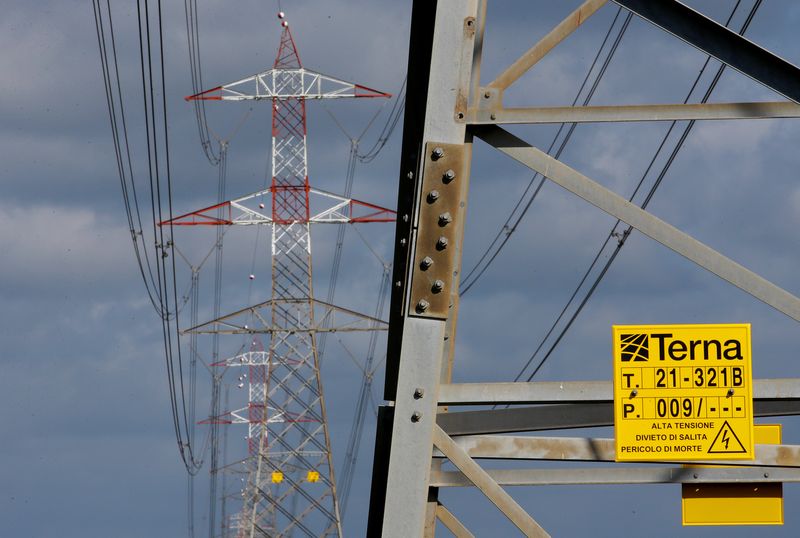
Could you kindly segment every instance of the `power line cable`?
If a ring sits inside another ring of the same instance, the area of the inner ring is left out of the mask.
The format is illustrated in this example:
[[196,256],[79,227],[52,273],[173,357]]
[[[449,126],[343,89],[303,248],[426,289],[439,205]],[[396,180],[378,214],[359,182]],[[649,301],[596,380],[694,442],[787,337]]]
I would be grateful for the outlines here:
[[[343,470],[339,481],[340,509],[343,518],[347,508],[362,440],[366,413],[371,395],[374,378],[374,360],[378,337],[378,331],[371,331],[366,358],[363,370],[362,382],[352,420],[352,424],[344,459]],[[379,319],[383,313],[390,288],[391,272],[391,265],[384,262],[378,296],[378,301],[374,310],[374,318]],[[376,328],[376,322],[372,322],[372,329]]]
[[[93,0],[93,9],[105,91],[108,113],[112,131],[112,138],[125,211],[138,268],[151,304],[161,317],[165,314],[159,308],[160,300],[147,249],[141,243],[140,238],[144,240],[141,214],[133,169],[122,88],[120,81],[112,13],[108,1],[106,3],[107,18],[109,29],[107,39],[101,0]],[[109,60],[107,40],[109,42],[113,61],[113,77]],[[116,115],[119,108],[119,119]]]
[[365,164],[373,161],[386,145],[393,133],[403,114],[405,101],[407,77],[405,77],[385,123],[373,146],[365,154],[357,154],[358,160]]
[[[178,449],[187,471],[191,474],[199,470],[201,463],[194,458],[193,448],[186,436],[189,432],[182,358],[180,344],[178,312],[174,311],[170,316],[170,300],[177,306],[177,289],[174,246],[171,226],[165,236],[165,229],[157,223],[164,221],[164,204],[172,217],[172,189],[166,99],[162,6],[159,0],[155,15],[158,19],[158,44],[157,59],[159,63],[162,123],[160,128],[156,117],[157,109],[155,96],[153,42],[150,8],[147,1],[137,0],[137,18],[147,153],[148,171],[154,242],[159,263],[155,264],[162,312],[166,313],[161,318],[168,387],[174,427]],[[165,193],[162,193],[161,166],[165,167],[166,182]],[[163,144],[163,165],[158,147]],[[166,263],[171,251],[173,259],[170,265]],[[159,129],[162,137],[160,142]],[[177,349],[177,361],[175,355]]]
[[[200,41],[199,20],[196,0],[184,0],[184,9],[187,38],[192,89],[193,94],[200,93],[203,89],[202,67]],[[204,100],[197,99],[192,101],[198,133],[203,151],[210,164],[218,165],[220,156],[214,153],[207,118]]]
[[[532,355],[517,375],[515,381],[519,380],[538,354],[565,314],[601,257],[606,247],[613,238],[617,238],[617,245],[582,300],[542,359],[528,377],[527,382],[532,380],[552,354],[597,288],[633,230],[633,226],[629,226],[621,233],[615,231],[622,222],[618,220],[614,226],[565,306]],[[641,205],[642,210],[647,207],[659,187],[696,122],[696,120],[690,120],[683,131],[654,183]],[[667,131],[629,200],[633,200],[656,161],[677,123],[673,121]],[[718,69],[700,102],[707,102],[727,66],[723,63]],[[711,60],[708,56],[684,100],[684,104],[688,103]],[[749,26],[761,4],[762,0],[756,0],[739,33],[743,35]],[[737,0],[725,25],[729,26],[742,0]]]
[[[537,172],[531,179],[503,226],[499,230],[495,237],[471,270],[464,276],[460,289],[460,295],[467,293],[488,269],[507,243],[517,228],[541,190],[546,180]],[[583,107],[589,103],[606,71],[632,18],[632,13],[628,13],[587,95],[583,101]],[[572,106],[576,105],[596,65],[622,11],[621,6],[617,12],[573,101]],[[565,127],[569,125],[568,131],[555,154],[555,158],[559,158],[569,142],[577,126],[577,123],[567,124],[562,122],[547,151],[548,155],[552,151]],[[522,205],[524,200],[537,178],[541,179],[522,210],[515,218],[515,214]],[[499,241],[499,245],[493,253],[492,250]],[[488,261],[481,265],[488,256]]]

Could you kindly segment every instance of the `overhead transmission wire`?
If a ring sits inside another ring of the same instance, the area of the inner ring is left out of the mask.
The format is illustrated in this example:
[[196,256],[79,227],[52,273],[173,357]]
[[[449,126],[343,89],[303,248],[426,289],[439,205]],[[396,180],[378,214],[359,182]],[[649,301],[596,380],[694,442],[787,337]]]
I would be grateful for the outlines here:
[[[110,2],[106,0],[107,24],[104,20],[102,0],[93,0],[93,9],[109,118],[124,206],[138,267],[151,303],[162,321],[162,332],[173,426],[180,455],[191,478],[202,465],[202,461],[195,456],[194,429],[196,377],[196,360],[189,359],[189,410],[187,405],[178,315],[181,307],[191,301],[196,306],[197,283],[178,302],[173,231],[170,225],[167,235],[158,223],[164,220],[165,203],[171,221],[172,217],[172,187],[166,99],[162,6],[159,0],[157,9],[158,25],[158,64],[160,71],[161,112],[164,124],[159,130],[154,83],[152,16],[148,1],[137,0],[137,19],[142,90],[145,125],[153,241],[156,257],[152,264],[145,244],[145,236],[133,167],[133,159],[128,132],[122,86],[120,80],[113,23]],[[202,76],[196,1],[185,2],[193,88],[196,94],[202,86]],[[215,155],[210,147],[209,129],[202,104],[195,110],[202,144],[211,164],[219,164],[225,152]],[[218,261],[215,282],[216,312],[219,313],[220,266]],[[219,412],[219,379],[217,379],[211,410]],[[193,503],[189,510],[189,533],[193,535]],[[222,230],[218,230],[217,253],[221,259],[221,239]],[[202,454],[208,449],[211,433],[203,444]],[[166,186],[162,192],[162,167],[166,175]],[[223,164],[219,181],[224,185],[225,169]],[[159,157],[159,144],[163,144],[163,164]],[[227,141],[220,141],[220,146],[227,149]],[[172,254],[171,264],[164,260]],[[218,345],[213,353],[218,357]],[[109,56],[113,59],[113,68]]]
[[[190,269],[191,275],[191,287],[188,294],[190,299],[190,327],[195,327],[198,323],[199,295],[201,271],[221,243],[227,229],[218,226],[218,239],[197,265],[193,264],[185,254],[175,244],[175,251],[184,261]],[[199,349],[197,343],[199,335],[195,332],[191,332],[189,339],[190,356],[189,369],[189,378],[190,382],[189,397],[190,403],[189,438],[191,443],[195,446],[196,434],[196,395],[197,363],[200,358]],[[199,459],[204,462],[207,453],[211,451],[211,466],[209,492],[216,496],[216,474],[213,472],[218,458],[218,439],[214,436],[219,430],[214,428],[216,421],[211,420],[211,426],[206,433]],[[187,474],[187,514],[189,538],[195,536],[194,525],[194,500],[195,496],[194,483],[195,475]],[[214,371],[213,360],[210,364],[202,361],[212,378],[212,395],[209,407],[209,417],[216,417],[219,413],[219,398],[214,389],[217,376]],[[215,519],[215,511],[209,514],[209,526],[213,530]],[[226,150],[220,152],[221,158],[220,162],[224,171]]]
[[[188,438],[190,443],[194,444],[196,440],[196,375],[198,355],[197,342],[197,334],[193,332],[190,337],[189,385],[189,427]],[[196,326],[198,321],[199,291],[199,269],[191,268],[191,279],[192,285],[190,307],[190,327]],[[188,538],[194,538],[194,504],[194,475],[187,474],[187,508]],[[200,457],[201,461],[203,457],[201,453]]]
[[[209,469],[209,538],[216,536],[217,494],[219,465],[219,438],[220,426],[215,418],[219,416],[221,411],[220,400],[220,393],[223,377],[226,369],[222,369],[219,374],[212,373],[212,405],[210,430],[211,434],[211,459]],[[216,227],[214,287],[214,294],[212,315],[214,319],[218,319],[221,314],[222,277],[223,261],[223,240],[225,231],[220,227]],[[221,141],[218,162],[217,203],[224,201],[227,181],[227,160],[228,144]],[[219,334],[215,332],[212,336],[212,364],[219,362]],[[219,207],[217,217],[223,218],[223,209]]]
[[[169,239],[171,266],[171,273],[173,301],[177,308],[178,303],[177,290],[177,274],[174,238],[172,226],[173,212],[173,193],[171,173],[171,158],[168,131],[168,119],[166,95],[166,78],[165,71],[162,2],[158,0],[159,63],[160,67],[161,93],[163,120],[163,130],[165,163],[167,179],[167,188],[168,210],[170,222]],[[182,413],[184,420],[187,433],[190,428],[187,423],[187,415],[183,372],[180,341],[180,322],[177,311],[173,322],[175,327],[174,334],[178,356],[178,367],[182,404],[183,408]],[[190,457],[190,462],[197,472],[202,465],[202,461],[195,458],[192,443],[187,441]]]
[[[192,100],[198,134],[204,154],[209,163],[218,167],[218,189],[217,204],[224,201],[224,186],[226,174],[228,142],[244,123],[253,109],[249,108],[242,120],[228,139],[224,140],[214,134],[208,123],[204,100]],[[184,7],[190,70],[193,94],[200,93],[204,88],[203,79],[198,8],[196,0],[184,0]],[[217,492],[219,457],[219,438],[220,428],[216,421],[212,421],[209,430],[211,437],[211,456],[210,467],[208,537],[215,536],[217,505]],[[215,244],[214,305],[214,319],[219,318],[222,280],[222,244],[224,232],[217,228],[217,240]],[[211,370],[211,417],[220,415],[220,388],[225,369],[218,374]],[[219,349],[218,334],[212,337],[212,355],[214,364],[218,361]],[[219,149],[216,154],[213,148],[212,135],[216,138]],[[190,522],[190,538],[193,536],[192,522]],[[191,495],[189,501],[193,505],[194,501]],[[194,481],[191,474],[187,480]]]
[[[346,512],[363,434],[366,412],[373,400],[372,387],[376,367],[374,360],[378,337],[377,331],[371,331],[364,366],[357,365],[362,372],[362,381],[353,414],[342,471],[338,483],[338,492],[341,516]],[[359,152],[359,145],[361,140],[369,130],[383,108],[377,110],[358,137],[352,137],[333,113],[325,106],[326,111],[340,130],[350,142],[344,196],[349,199],[352,195],[352,189],[357,163],[369,164],[379,155],[392,135],[404,110],[406,80],[405,78],[395,98],[386,120],[373,145],[363,154]],[[388,294],[390,279],[391,264],[383,260],[355,225],[353,228],[370,251],[378,260],[383,268],[374,318],[378,319],[383,312]],[[340,224],[338,228],[327,298],[329,304],[333,303],[341,264],[346,225]],[[327,334],[322,332],[318,340],[319,357],[323,357]],[[341,340],[338,341],[355,362],[354,357]]]
[[[189,63],[193,96],[204,90],[203,82],[198,12],[196,0],[184,0],[184,9],[189,57]],[[203,151],[208,161],[213,165],[218,165],[221,156],[214,153],[210,130],[207,119],[204,99],[196,99],[192,101],[198,133]]]
[[404,111],[407,77],[403,81],[403,82],[387,118],[386,122],[372,147],[368,151],[363,154],[357,154],[358,159],[361,163],[365,164],[373,161],[382,150],[392,135]]
[[[229,144],[253,112],[253,106],[249,107],[231,133],[226,139],[214,133],[207,120],[204,100],[193,100],[195,116],[201,145],[208,161],[218,168],[218,188],[217,203],[224,203],[227,172],[227,159]],[[200,51],[198,13],[196,0],[185,0],[184,4],[189,48],[190,69],[194,94],[201,92],[203,88],[202,75],[202,63]],[[208,522],[209,538],[215,537],[218,470],[219,464],[219,424],[213,421],[210,426],[211,442],[211,451],[209,495],[209,518]],[[217,233],[215,262],[213,319],[219,318],[222,283],[222,260],[224,231],[218,228]],[[211,403],[211,416],[218,416],[221,410],[220,401],[220,386],[227,368],[223,368],[218,375],[211,371],[212,382]],[[215,333],[212,337],[212,355],[215,363],[219,355],[219,337]],[[217,154],[213,152],[212,135],[219,147]],[[219,208],[217,218],[223,218],[223,210]],[[189,481],[193,480],[193,475],[189,475]]]
[[[144,234],[141,213],[133,168],[122,87],[120,81],[113,21],[110,5],[107,0],[106,7],[108,26],[108,38],[106,33],[101,0],[93,0],[93,9],[108,111],[117,168],[123,198],[123,202],[138,269],[146,290],[150,303],[160,316],[168,315],[162,310],[160,297],[148,251],[144,244]],[[113,74],[109,60],[109,43],[113,62]]]
[[[375,112],[357,137],[352,137],[335,115],[328,107],[323,105],[326,111],[350,143],[343,196],[348,199],[352,197],[352,191],[357,162],[369,163],[379,154],[395,128],[390,126],[398,124],[396,117],[398,105],[404,98],[404,89],[407,84],[404,80],[386,120],[374,145],[367,154],[368,158],[365,161],[359,153],[359,143],[369,130],[385,106],[385,102]],[[343,246],[347,228],[347,224],[338,224],[337,233],[327,295],[327,303],[333,304],[343,252]],[[327,332],[322,332],[319,337],[317,343],[319,358],[323,360],[327,339]],[[398,111],[402,112],[404,107],[400,106]]]
[[[209,163],[218,167],[218,189],[217,204],[224,201],[225,184],[227,165],[227,153],[229,140],[236,134],[254,109],[250,107],[231,135],[225,141],[214,133],[208,123],[204,100],[193,100],[195,120],[202,149]],[[193,95],[199,93],[204,89],[203,79],[198,9],[196,0],[184,0],[184,7],[191,78]],[[213,420],[210,426],[211,444],[208,533],[210,538],[214,538],[216,529],[218,470],[219,466],[219,440],[220,426]],[[217,228],[217,239],[215,246],[214,307],[214,319],[219,318],[222,285],[223,231]],[[211,394],[211,417],[220,415],[220,392],[222,380],[226,369],[222,369],[219,374],[211,372],[212,389]],[[219,337],[215,333],[212,339],[212,355],[214,364],[219,360]],[[218,141],[219,149],[215,155],[211,139],[212,135]],[[190,525],[190,538],[194,535]],[[189,502],[193,504],[194,500],[190,497]],[[193,481],[191,474],[187,480]],[[217,215],[221,217],[221,209]]]
[[[559,323],[583,287],[592,271],[601,259],[602,254],[613,238],[618,240],[616,246],[573,313],[543,357],[526,380],[531,381],[550,357],[598,287],[632,232],[634,227],[629,226],[621,233],[616,230],[623,223],[619,219],[614,226],[564,307],[531,356],[516,376],[515,381],[521,379]],[[687,124],[657,177],[640,206],[642,209],[646,209],[670,168],[697,120],[690,120]],[[666,144],[678,121],[673,120],[628,201],[632,202]],[[726,67],[724,63],[719,67],[701,100],[703,104],[707,102],[720,79]],[[708,56],[693,83],[683,103],[688,103],[711,60]],[[741,36],[746,32],[763,0],[756,0],[739,32]],[[725,24],[729,26],[742,0],[737,0]]]
[[[462,296],[468,292],[488,269],[510,239],[543,187],[546,179],[537,172],[531,179],[503,225],[498,231],[495,237],[476,263],[464,277],[459,291]],[[589,91],[583,101],[583,107],[589,103],[606,71],[632,18],[632,13],[628,13],[623,22]],[[611,23],[579,89],[573,101],[572,106],[577,104],[597,64],[617,22],[622,11],[620,7]],[[558,159],[570,140],[576,128],[577,123],[567,124],[561,123],[547,151],[549,155],[558,141],[561,134],[568,125],[567,132],[554,156]],[[525,199],[538,178],[539,181],[526,203]],[[517,213],[521,206],[521,211]]]
[[[378,338],[378,330],[372,330],[370,336],[365,363],[363,369],[363,377],[352,419],[351,432],[348,439],[343,468],[339,482],[340,510],[343,518],[347,508],[363,435],[366,412],[372,397],[372,387],[375,372],[374,361]],[[378,300],[373,317],[379,320],[384,310],[389,288],[391,276],[391,264],[383,262],[383,271],[378,291]],[[376,322],[372,322],[372,328],[377,329]]]
[[[333,300],[335,295],[343,252],[343,246],[347,228],[345,224],[337,224],[337,234],[326,300],[328,304],[333,304]],[[356,165],[356,157],[358,145],[358,141],[351,138],[343,196],[347,199],[351,197]],[[318,354],[321,361],[324,356],[327,339],[327,332],[321,332],[317,341]],[[326,321],[327,325],[331,321]]]
[[[165,210],[171,222],[173,216],[172,199],[172,184],[166,94],[163,21],[161,0],[157,2],[157,22],[158,42],[156,71],[160,79],[161,101],[160,105],[161,123],[157,119],[156,86],[154,82],[153,35],[149,3],[145,0],[142,11],[142,0],[137,0],[137,17],[144,114],[145,120],[153,231],[156,241],[156,250],[160,263],[155,265],[164,312],[170,313],[170,299],[177,306],[177,292],[175,258],[172,227],[159,226],[158,222],[163,222]],[[177,312],[162,317],[162,328],[170,401],[176,438],[180,455],[189,474],[197,473],[202,465],[195,457],[193,448],[186,435],[189,431],[184,380],[182,351],[180,345],[180,326]],[[159,145],[163,145],[163,161],[159,157]],[[162,189],[162,166],[166,186]],[[166,258],[171,257],[171,263],[167,263]],[[162,132],[159,142],[159,128]]]
[[[152,224],[152,229],[156,258],[151,264],[146,248],[139,246],[137,236],[144,240],[145,235],[135,183],[122,88],[120,82],[113,19],[109,1],[104,2],[108,28],[103,16],[103,6],[100,0],[93,0],[93,9],[108,109],[117,164],[123,195],[123,201],[133,241],[137,262],[150,299],[161,320],[173,426],[181,459],[189,472],[197,472],[197,466],[192,457],[192,448],[185,435],[189,431],[180,355],[176,369],[172,347],[172,328],[178,330],[177,319],[178,302],[173,259],[171,280],[167,271],[168,267],[161,255],[166,254],[172,239],[165,242],[164,231],[157,226],[162,216],[160,165],[158,158],[158,128],[156,123],[149,7],[145,4],[145,26],[143,30],[141,4],[137,1],[137,20],[139,40],[139,53],[142,81]],[[162,85],[162,110],[164,114],[164,142],[167,155],[169,150],[166,129],[166,112],[164,90],[163,41],[160,50]],[[167,193],[171,197],[171,177],[167,169]],[[147,34],[147,70],[145,66],[144,38]],[[159,35],[164,36],[160,21],[161,7],[159,1]],[[114,64],[113,73],[109,59],[109,43]],[[176,382],[177,373],[181,375],[180,382]],[[155,277],[151,267],[155,265]],[[156,212],[156,199],[159,205]],[[166,165],[169,170],[168,156]]]

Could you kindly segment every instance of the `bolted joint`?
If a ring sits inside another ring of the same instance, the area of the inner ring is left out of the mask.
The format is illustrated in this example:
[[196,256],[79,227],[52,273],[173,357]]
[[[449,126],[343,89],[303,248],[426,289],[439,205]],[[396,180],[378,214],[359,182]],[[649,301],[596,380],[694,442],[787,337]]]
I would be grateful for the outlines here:
[[414,411],[411,416],[411,420],[414,424],[415,423],[419,422],[422,418],[422,413],[418,411]]
[[444,283],[442,280],[436,279],[438,280],[435,280],[432,286],[432,292],[435,293],[440,293],[444,288]]
[[430,306],[430,304],[427,300],[423,299],[422,299],[417,303],[416,307],[416,311],[419,313],[425,312]]
[[437,160],[443,157],[444,155],[444,151],[440,146],[439,148],[438,146],[433,149],[432,154],[432,158],[433,160]]
[[456,175],[454,170],[450,169],[449,169],[444,172],[443,176],[443,180],[446,184],[450,182],[454,179]]
[[452,222],[452,217],[450,213],[449,212],[445,212],[441,214],[440,213],[438,220],[440,226],[445,226]]
[[432,203],[439,199],[440,195],[439,191],[434,189],[429,192],[427,196],[427,202]]
[[421,399],[424,395],[424,390],[425,389],[417,387],[419,388],[416,388],[413,395],[414,399]]
[[426,270],[432,266],[434,262],[433,262],[432,258],[431,258],[427,256],[421,260],[420,265],[423,270]]
[[447,238],[443,236],[441,236],[437,241],[436,246],[437,250],[443,250],[447,247],[449,242]]

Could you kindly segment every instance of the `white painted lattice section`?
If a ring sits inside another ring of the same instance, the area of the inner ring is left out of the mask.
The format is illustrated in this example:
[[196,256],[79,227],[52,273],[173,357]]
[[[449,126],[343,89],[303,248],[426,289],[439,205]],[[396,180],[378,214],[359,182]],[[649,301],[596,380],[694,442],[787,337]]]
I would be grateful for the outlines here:
[[[370,96],[375,93],[383,95],[368,88],[300,67],[292,69],[283,68],[277,69],[271,69],[243,79],[213,89],[193,97],[201,99],[207,98],[236,101],[245,100],[282,99],[294,98],[315,99],[348,98],[363,96]],[[213,93],[213,97],[208,96]]]

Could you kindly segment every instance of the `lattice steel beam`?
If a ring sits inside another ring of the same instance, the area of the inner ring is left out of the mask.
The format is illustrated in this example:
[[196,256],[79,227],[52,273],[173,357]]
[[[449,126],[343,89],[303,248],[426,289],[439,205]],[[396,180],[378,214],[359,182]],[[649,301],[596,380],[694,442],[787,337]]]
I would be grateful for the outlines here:
[[[454,338],[459,305],[458,284],[465,212],[450,209],[466,207],[473,134],[525,165],[796,320],[800,320],[800,299],[665,223],[493,123],[514,123],[799,117],[796,103],[743,103],[503,109],[502,93],[603,5],[602,0],[588,0],[485,87],[480,81],[486,2],[482,0],[439,0],[435,3],[415,1],[412,15],[407,104],[401,162],[393,287],[385,396],[390,402],[379,414],[368,530],[371,536],[433,536],[435,528],[430,519],[438,513],[438,486],[475,485],[500,505],[515,525],[530,534],[544,532],[505,495],[498,481],[515,484],[510,475],[481,469],[475,458],[516,458],[597,461],[613,461],[615,448],[610,440],[490,436],[450,437],[439,424],[461,431],[582,427],[609,423],[606,408],[611,400],[610,382],[451,385]],[[800,96],[800,69],[675,1],[616,0],[625,6],[796,102]],[[759,414],[797,413],[797,380],[765,380],[760,386]],[[498,413],[483,410],[450,419],[447,406],[525,402],[581,402],[502,412],[511,417],[506,425],[489,424]],[[800,447],[758,445],[756,465],[800,467]],[[666,474],[606,473],[603,481],[668,482]],[[759,477],[752,470],[738,469],[713,475],[723,480],[753,482]],[[543,484],[559,480],[558,471],[538,476],[531,470],[516,483]],[[456,249],[453,255],[433,252],[439,236]],[[461,470],[457,473],[441,471],[440,463],[447,459]],[[580,483],[586,476],[564,474],[563,483]],[[796,481],[796,468],[781,475]],[[459,188],[444,187],[454,180]]]

